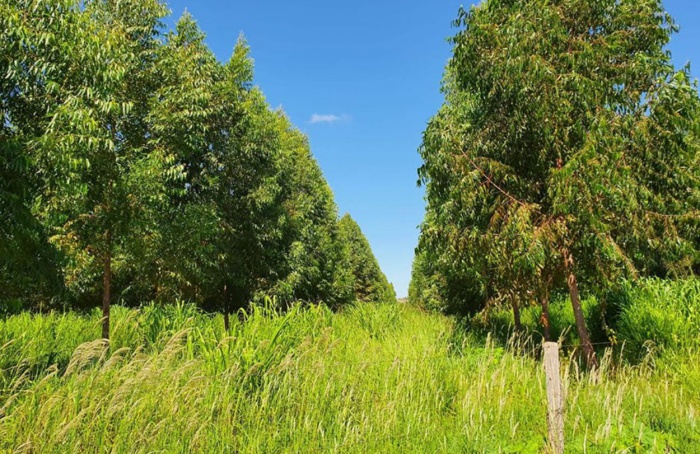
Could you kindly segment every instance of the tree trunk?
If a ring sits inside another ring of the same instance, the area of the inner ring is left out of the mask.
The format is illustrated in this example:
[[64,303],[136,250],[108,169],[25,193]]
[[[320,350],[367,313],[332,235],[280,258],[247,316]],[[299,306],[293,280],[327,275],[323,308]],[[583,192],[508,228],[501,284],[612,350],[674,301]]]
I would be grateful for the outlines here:
[[512,306],[514,318],[514,327],[515,333],[519,333],[522,332],[522,326],[521,324],[520,309],[517,301],[514,297],[512,300]]
[[230,332],[230,306],[228,298],[227,286],[224,286],[224,322],[226,334]]
[[591,343],[589,333],[585,323],[584,315],[582,310],[576,277],[573,270],[574,264],[574,259],[569,249],[565,247],[562,252],[563,253],[564,265],[571,301],[582,349],[585,356],[587,365],[589,369],[594,369],[598,368],[598,361],[595,352]]
[[546,342],[551,342],[551,326],[549,308],[549,294],[545,293],[541,299],[542,312],[540,321],[543,327],[544,338]]
[[108,340],[110,332],[110,315],[111,293],[111,258],[112,236],[111,231],[107,231],[106,246],[104,257],[103,286],[103,293],[102,308],[103,312],[102,325],[102,338]]

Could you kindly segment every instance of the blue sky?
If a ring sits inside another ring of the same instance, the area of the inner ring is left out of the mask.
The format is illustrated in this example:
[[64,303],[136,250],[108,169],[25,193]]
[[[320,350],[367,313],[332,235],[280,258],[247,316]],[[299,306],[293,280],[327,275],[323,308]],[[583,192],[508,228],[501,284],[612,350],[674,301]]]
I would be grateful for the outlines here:
[[[273,107],[282,106],[296,126],[309,136],[313,152],[335,194],[340,213],[349,212],[359,224],[370,242],[382,268],[400,296],[407,294],[411,265],[424,210],[423,193],[416,185],[420,160],[417,152],[426,123],[443,102],[439,90],[442,71],[451,51],[446,39],[455,32],[451,25],[460,5],[471,3],[448,0],[355,0],[351,1],[289,0],[226,1],[222,0],[173,0],[168,2],[176,20],[187,8],[207,35],[207,43],[221,61],[228,60],[239,33],[244,33],[255,61],[255,83],[260,86]],[[693,61],[693,75],[698,74],[695,66],[700,64],[700,0],[665,0],[665,5],[681,27],[681,32],[672,39],[671,48],[677,66]]]

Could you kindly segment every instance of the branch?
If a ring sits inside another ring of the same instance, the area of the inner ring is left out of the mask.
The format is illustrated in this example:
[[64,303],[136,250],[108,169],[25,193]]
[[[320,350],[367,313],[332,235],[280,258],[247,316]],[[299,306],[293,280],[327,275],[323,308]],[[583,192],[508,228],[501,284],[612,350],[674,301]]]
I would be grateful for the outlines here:
[[692,218],[696,217],[700,219],[700,210],[692,210],[685,213],[679,214],[666,214],[660,213],[650,210],[645,210],[644,212],[649,215],[666,219],[679,219],[683,220],[687,218]]
[[501,193],[512,201],[526,208],[532,205],[519,200],[512,195],[506,191],[493,181],[491,177],[480,167],[476,163],[469,155],[462,151],[462,155],[466,158],[474,168],[478,170],[488,182],[496,188]]

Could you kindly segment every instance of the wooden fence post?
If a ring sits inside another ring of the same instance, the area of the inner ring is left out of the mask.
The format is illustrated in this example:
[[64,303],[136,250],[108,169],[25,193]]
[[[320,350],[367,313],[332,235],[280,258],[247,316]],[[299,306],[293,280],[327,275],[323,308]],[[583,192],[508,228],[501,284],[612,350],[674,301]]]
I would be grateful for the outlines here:
[[548,405],[547,417],[548,423],[548,438],[550,449],[553,454],[564,454],[564,400],[562,384],[560,373],[559,348],[557,342],[546,342],[544,345],[544,366],[546,377],[546,389]]

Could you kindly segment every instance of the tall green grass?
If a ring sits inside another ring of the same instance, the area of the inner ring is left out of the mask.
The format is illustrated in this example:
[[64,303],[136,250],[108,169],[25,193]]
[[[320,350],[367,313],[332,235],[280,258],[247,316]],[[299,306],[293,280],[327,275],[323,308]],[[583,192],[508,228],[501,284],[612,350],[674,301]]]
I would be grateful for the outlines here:
[[[99,314],[18,315],[0,323],[3,387],[0,405],[0,452],[96,452],[141,453],[159,452],[326,453],[406,452],[425,453],[542,453],[546,448],[544,376],[539,362],[530,356],[520,355],[464,329],[452,319],[399,304],[354,306],[335,314],[323,306],[294,306],[283,314],[268,304],[233,322],[230,334],[224,331],[222,317],[203,314],[191,306],[180,304],[170,307],[149,306],[138,311],[115,307],[112,346],[93,340],[99,336]],[[678,371],[697,377],[700,370],[700,356],[689,357],[676,369],[654,367],[647,363],[615,369],[608,355],[601,375],[584,375],[564,357],[564,374],[567,391],[566,439],[568,452],[700,452],[700,394]]]
[[636,358],[643,357],[649,351],[660,350],[666,354],[676,354],[681,351],[700,348],[700,279],[692,279],[676,281],[666,281],[654,279],[643,281],[637,285],[626,284],[612,299],[612,317],[611,324],[615,329],[613,335],[618,342],[624,342],[628,351]]
[[[700,278],[679,280],[644,279],[634,283],[624,282],[614,291],[609,292],[603,301],[591,296],[583,299],[582,307],[593,342],[597,344],[601,353],[609,346],[614,346],[616,353],[627,361],[635,364],[645,361],[663,359],[675,361],[700,350]],[[577,346],[578,340],[573,312],[568,298],[559,296],[550,303],[550,315],[552,330],[552,338],[567,346]],[[484,334],[489,333],[505,344],[511,337],[514,331],[512,310],[505,308],[497,308],[485,315],[479,314],[467,322],[466,326]],[[541,311],[539,305],[521,309],[521,322],[525,331],[523,337],[532,339],[536,345],[541,342],[543,335],[540,319]]]

